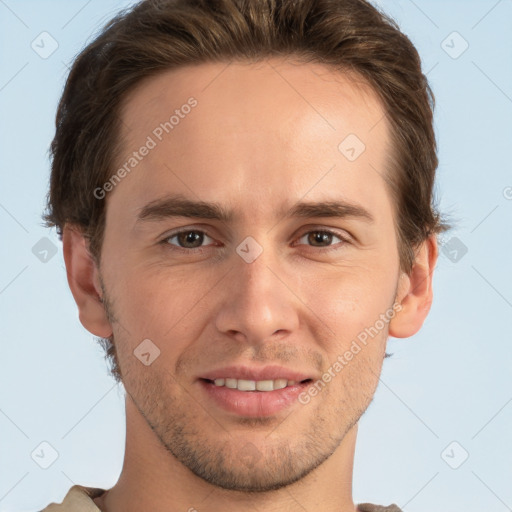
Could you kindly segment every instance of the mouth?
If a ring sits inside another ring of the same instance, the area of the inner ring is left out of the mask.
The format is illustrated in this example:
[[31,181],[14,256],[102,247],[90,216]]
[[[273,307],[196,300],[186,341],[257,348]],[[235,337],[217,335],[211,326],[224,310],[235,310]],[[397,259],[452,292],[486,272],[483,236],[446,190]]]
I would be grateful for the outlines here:
[[253,418],[275,416],[289,408],[297,405],[299,396],[312,382],[311,377],[300,381],[284,379],[251,380],[231,378],[212,379],[200,378],[198,382],[206,399],[204,403],[216,413],[228,413],[233,417],[240,417]]
[[271,392],[277,390],[303,385],[312,382],[310,378],[299,381],[291,380],[284,378],[261,380],[252,380],[232,378],[223,378],[211,379],[201,378],[200,380],[208,384],[214,385],[215,387],[233,389],[244,392]]

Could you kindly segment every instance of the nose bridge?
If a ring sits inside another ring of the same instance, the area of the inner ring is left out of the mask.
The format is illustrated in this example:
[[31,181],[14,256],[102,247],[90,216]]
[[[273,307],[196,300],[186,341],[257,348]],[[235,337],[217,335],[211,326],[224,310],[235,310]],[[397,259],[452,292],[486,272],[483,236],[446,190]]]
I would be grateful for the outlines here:
[[246,239],[237,248],[233,260],[233,269],[228,278],[225,293],[225,299],[217,316],[217,328],[224,333],[241,335],[253,342],[264,341],[278,331],[292,331],[297,325],[297,313],[294,309],[293,295],[283,282],[286,277],[278,278],[282,266],[276,255],[276,251],[270,247],[268,239],[264,247],[254,240]]
[[[234,279],[238,282],[240,286],[246,289],[244,295],[249,295],[253,299],[259,296],[263,296],[276,288],[276,275],[269,269],[279,267],[279,262],[276,262],[273,250],[266,243],[266,249],[258,253],[248,242],[241,244],[237,250],[239,260],[235,265],[234,273],[235,275]],[[240,256],[240,252],[248,250],[244,255]]]
[[[269,309],[274,308],[277,304],[277,299],[281,296],[283,291],[279,285],[283,286],[271,269],[277,270],[280,266],[276,260],[275,253],[268,242],[260,249],[254,247],[255,242],[250,240],[241,244],[237,249],[237,255],[239,259],[235,264],[233,280],[237,290],[237,295],[241,305],[250,306],[256,312],[257,308]],[[246,253],[242,251],[249,249]]]

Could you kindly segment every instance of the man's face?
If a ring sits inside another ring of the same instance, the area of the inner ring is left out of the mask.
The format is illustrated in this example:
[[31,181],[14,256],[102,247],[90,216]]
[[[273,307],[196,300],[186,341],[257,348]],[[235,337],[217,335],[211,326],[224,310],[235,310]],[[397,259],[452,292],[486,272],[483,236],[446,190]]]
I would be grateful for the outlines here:
[[[369,89],[343,75],[316,64],[298,65],[277,59],[258,64],[205,64],[165,73],[144,82],[130,95],[123,111],[123,150],[118,164],[120,168],[142,145],[152,146],[107,197],[106,229],[101,261],[101,274],[106,302],[112,314],[112,329],[124,386],[164,447],[197,475],[214,484],[229,489],[264,491],[288,484],[308,474],[331,455],[371,402],[380,374],[388,331],[386,324],[351,358],[309,402],[297,400],[297,391],[308,392],[308,382],[279,391],[243,391],[217,387],[211,381],[227,366],[251,371],[278,365],[312,384],[343,357],[363,330],[383,325],[377,320],[394,305],[400,276],[393,204],[382,176],[390,149],[388,128],[381,105]],[[230,220],[173,216],[142,214],[146,205],[172,195],[193,201],[214,202],[233,214]],[[314,216],[286,215],[299,202],[311,203],[336,201],[359,207],[334,217],[322,212]],[[180,109],[179,122],[166,132],[160,126]],[[198,102],[193,108],[181,108],[191,96]]]

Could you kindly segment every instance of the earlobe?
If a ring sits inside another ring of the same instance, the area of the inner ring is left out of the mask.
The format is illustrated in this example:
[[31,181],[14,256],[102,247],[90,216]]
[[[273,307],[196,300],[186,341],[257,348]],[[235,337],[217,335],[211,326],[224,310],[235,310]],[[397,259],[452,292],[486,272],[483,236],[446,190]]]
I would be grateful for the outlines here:
[[96,336],[106,338],[112,336],[112,328],[108,320],[101,298],[101,289],[99,283],[99,273],[96,265],[87,247],[85,238],[77,228],[65,225],[62,236],[64,257],[66,268],[68,283],[78,308],[80,321],[87,330]]
[[433,298],[432,282],[434,269],[437,261],[438,253],[437,237],[432,235],[423,242],[416,252],[416,256],[411,272],[407,275],[402,275],[402,282],[397,295],[397,302],[401,302],[401,310],[389,323],[389,335],[396,338],[405,338],[414,335],[421,327],[429,312]]

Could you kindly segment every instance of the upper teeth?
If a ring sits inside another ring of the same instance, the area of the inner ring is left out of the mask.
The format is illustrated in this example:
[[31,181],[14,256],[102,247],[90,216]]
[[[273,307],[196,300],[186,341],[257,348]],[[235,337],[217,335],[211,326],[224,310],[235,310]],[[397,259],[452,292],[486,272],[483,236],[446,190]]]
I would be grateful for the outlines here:
[[297,381],[284,379],[266,380],[258,380],[260,381],[251,380],[228,378],[221,378],[213,380],[216,386],[224,386],[233,389],[237,389],[243,391],[271,391],[284,388],[288,386],[294,385]]

